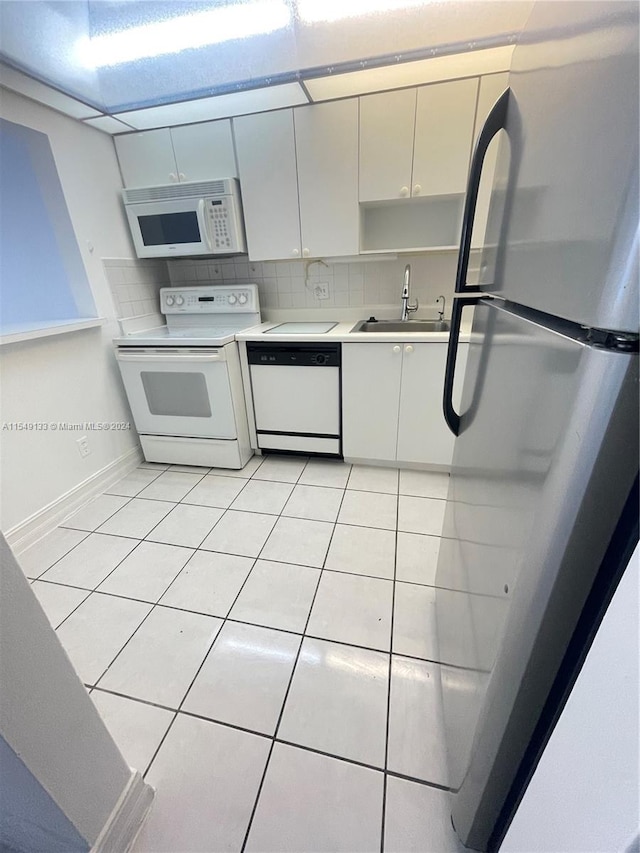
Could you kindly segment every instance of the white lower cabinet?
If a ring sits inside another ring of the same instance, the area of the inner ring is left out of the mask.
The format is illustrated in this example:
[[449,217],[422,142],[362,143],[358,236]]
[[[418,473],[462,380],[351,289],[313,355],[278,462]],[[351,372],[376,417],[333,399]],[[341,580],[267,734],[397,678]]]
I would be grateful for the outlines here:
[[[343,453],[346,458],[425,465],[447,469],[451,464],[454,438],[446,425],[442,412],[442,398],[447,349],[447,343],[426,342],[412,344],[402,343],[364,343],[342,344],[343,425]],[[460,389],[466,363],[468,344],[459,344],[456,372],[455,405],[459,405]]]

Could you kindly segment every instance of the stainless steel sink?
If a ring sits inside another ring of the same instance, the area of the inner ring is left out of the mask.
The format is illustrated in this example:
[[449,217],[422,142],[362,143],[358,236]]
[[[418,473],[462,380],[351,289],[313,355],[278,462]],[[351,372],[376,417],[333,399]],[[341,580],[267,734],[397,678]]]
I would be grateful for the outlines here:
[[422,320],[416,319],[403,321],[397,320],[361,321],[351,330],[353,333],[360,332],[385,332],[390,333],[433,332],[446,332],[450,330],[449,322],[437,320]]

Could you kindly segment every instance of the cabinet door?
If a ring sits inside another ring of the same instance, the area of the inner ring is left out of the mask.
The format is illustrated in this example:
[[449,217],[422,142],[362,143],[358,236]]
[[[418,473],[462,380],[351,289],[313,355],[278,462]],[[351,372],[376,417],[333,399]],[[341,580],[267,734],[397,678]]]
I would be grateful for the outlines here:
[[302,247],[304,257],[321,257],[359,254],[358,151],[358,103],[356,98],[346,100],[303,107],[294,109]]
[[394,461],[396,457],[396,451],[402,356],[402,345],[389,343],[355,343],[342,345],[343,453],[344,457],[385,461]]
[[[498,149],[499,137],[496,137],[490,145],[484,160],[483,170],[478,195],[472,238],[472,248],[481,248],[484,244],[492,188]],[[477,111],[474,132],[474,147],[488,115],[495,103],[508,86],[509,78],[508,72],[483,76],[480,81]]]
[[301,248],[293,114],[291,110],[278,111],[234,118],[233,123],[242,196],[249,257],[253,260],[287,259],[300,256]]
[[171,135],[180,181],[197,181],[212,180],[236,177],[237,173],[231,130],[231,123],[228,119],[171,128]]
[[[447,347],[444,343],[403,344],[402,380],[400,399],[397,452],[397,461],[407,463],[419,463],[444,467],[451,467],[454,439],[444,420],[442,403]],[[468,349],[468,344],[460,344],[458,349],[454,403],[458,408]]]
[[478,85],[478,77],[424,86],[418,89],[417,98],[412,191],[412,196],[465,193],[471,150]]
[[165,128],[115,137],[115,146],[125,187],[139,187],[169,184],[178,180],[176,163],[169,129]]
[[406,197],[410,195],[416,102],[416,89],[410,89],[359,97],[359,198],[361,202]]

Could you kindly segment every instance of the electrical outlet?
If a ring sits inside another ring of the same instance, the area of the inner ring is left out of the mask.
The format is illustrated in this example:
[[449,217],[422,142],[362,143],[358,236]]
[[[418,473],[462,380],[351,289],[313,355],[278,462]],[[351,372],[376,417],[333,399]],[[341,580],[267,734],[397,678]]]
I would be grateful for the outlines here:
[[315,295],[318,300],[325,300],[329,298],[329,284],[326,282],[315,284],[314,291]]
[[87,436],[82,436],[76,440],[77,442],[79,452],[82,457],[87,457],[91,452],[88,442]]

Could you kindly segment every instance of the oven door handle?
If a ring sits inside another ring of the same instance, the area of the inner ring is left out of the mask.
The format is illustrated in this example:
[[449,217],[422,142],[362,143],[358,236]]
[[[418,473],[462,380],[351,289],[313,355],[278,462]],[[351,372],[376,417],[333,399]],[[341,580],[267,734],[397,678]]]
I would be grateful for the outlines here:
[[216,352],[205,354],[196,354],[192,353],[184,354],[155,354],[142,353],[138,354],[124,353],[117,351],[116,356],[117,360],[123,362],[134,362],[146,364],[153,363],[203,363],[222,362],[226,361],[224,353],[220,352]]

